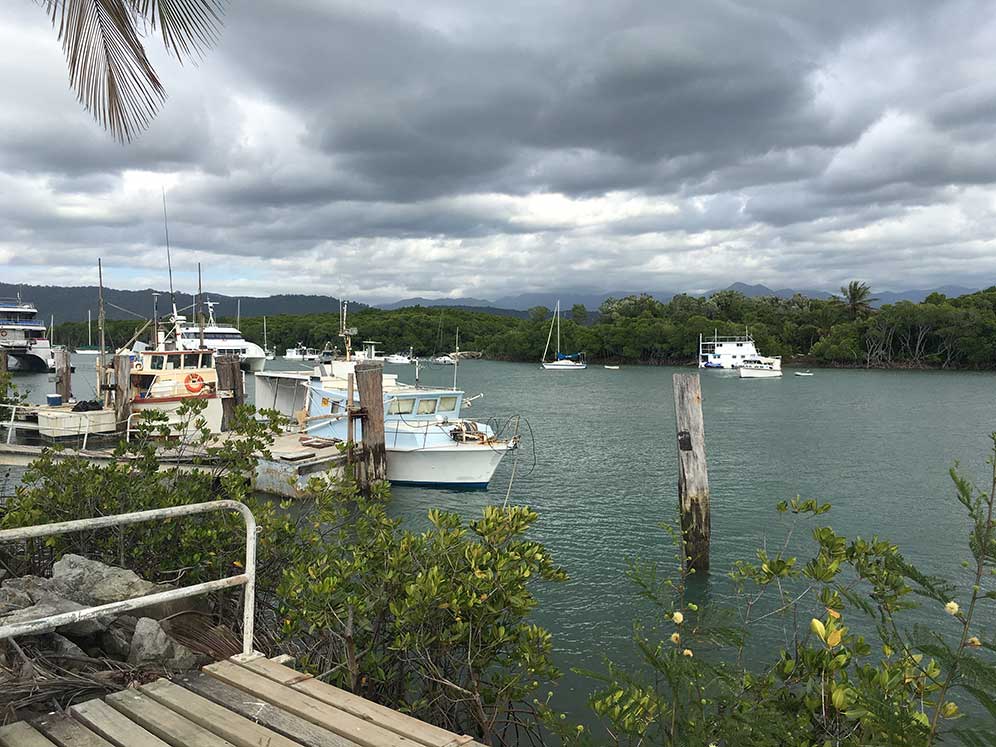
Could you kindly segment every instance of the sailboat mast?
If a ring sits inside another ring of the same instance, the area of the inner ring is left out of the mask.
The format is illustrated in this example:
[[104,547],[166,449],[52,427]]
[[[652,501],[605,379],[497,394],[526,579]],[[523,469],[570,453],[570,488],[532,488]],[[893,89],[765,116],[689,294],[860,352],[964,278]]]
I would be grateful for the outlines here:
[[453,389],[455,392],[457,388],[457,372],[459,365],[460,356],[459,337],[459,326],[456,329],[456,347],[454,355],[454,364]]
[[204,325],[203,302],[203,297],[201,277],[201,265],[198,261],[198,310],[197,310],[199,329],[200,343],[200,349],[205,350],[205,332]]
[[545,363],[551,340],[554,326],[554,320],[555,319],[551,318],[551,322],[545,347],[541,363]]
[[264,315],[263,320],[263,326],[264,348],[264,353],[268,352],[267,337],[267,327],[266,318]]
[[561,345],[561,336],[560,313],[560,300],[558,299],[556,306],[556,311],[555,311],[557,327],[557,348],[556,346],[557,357],[558,361],[560,359]]
[[98,384],[98,389],[97,396],[103,401],[105,405],[109,404],[109,397],[104,387],[106,375],[105,354],[106,347],[105,336],[105,320],[106,322],[102,277],[102,261],[98,257],[98,333],[99,341],[98,374],[97,380]]
[[89,348],[92,348],[92,322],[91,311],[92,310],[88,309],[88,337],[87,344]]
[[241,323],[241,300],[240,297],[237,301],[237,322],[236,327],[240,329]]

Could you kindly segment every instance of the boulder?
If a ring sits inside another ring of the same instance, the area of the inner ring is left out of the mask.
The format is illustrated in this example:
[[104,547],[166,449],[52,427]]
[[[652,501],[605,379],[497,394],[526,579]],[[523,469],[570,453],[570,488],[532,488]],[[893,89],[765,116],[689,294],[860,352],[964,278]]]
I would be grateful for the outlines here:
[[67,590],[68,598],[85,605],[99,605],[111,603],[155,593],[166,588],[145,580],[132,571],[112,566],[74,554],[66,554],[53,565],[51,583]]
[[[37,620],[41,618],[83,609],[85,606],[71,600],[55,596],[40,597],[33,605],[14,611],[0,618],[0,624],[9,625]],[[109,623],[107,618],[98,618],[68,624],[58,627],[58,631],[74,637],[93,635],[106,629]]]
[[174,670],[188,670],[196,668],[198,661],[197,654],[170,638],[159,621],[149,618],[140,618],[136,624],[128,658],[129,663],[136,665],[155,663]]
[[11,587],[2,587],[0,590],[0,615],[4,615],[9,613],[32,605],[34,601],[27,593],[19,589]]
[[117,659],[126,660],[129,655],[132,641],[137,622],[136,617],[124,616],[114,621],[100,636],[100,647],[109,656]]
[[50,635],[53,650],[57,654],[70,657],[87,657],[86,652],[69,639],[59,633],[55,633]]

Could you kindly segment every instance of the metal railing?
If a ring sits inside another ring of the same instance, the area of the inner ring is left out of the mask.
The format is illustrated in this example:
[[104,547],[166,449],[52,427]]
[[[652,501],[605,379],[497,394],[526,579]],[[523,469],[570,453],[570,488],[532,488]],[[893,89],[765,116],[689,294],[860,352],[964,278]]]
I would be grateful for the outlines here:
[[246,548],[243,574],[93,607],[89,607],[18,623],[0,626],[0,640],[21,636],[49,632],[65,625],[117,614],[237,586],[244,586],[243,633],[243,654],[253,654],[253,631],[255,606],[256,550],[257,524],[249,508],[240,502],[231,500],[221,500],[196,504],[17,528],[0,531],[0,543],[153,521],[223,510],[237,511],[244,517],[246,530]]

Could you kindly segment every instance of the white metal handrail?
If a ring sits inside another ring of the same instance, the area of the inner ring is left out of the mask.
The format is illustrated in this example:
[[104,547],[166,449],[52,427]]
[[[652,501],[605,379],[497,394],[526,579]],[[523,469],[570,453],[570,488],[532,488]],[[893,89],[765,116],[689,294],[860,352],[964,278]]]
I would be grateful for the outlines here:
[[20,636],[49,632],[61,626],[142,608],[236,586],[244,586],[243,635],[243,654],[253,654],[253,633],[255,600],[257,524],[247,505],[233,500],[219,500],[195,504],[17,528],[0,531],[0,543],[126,525],[222,510],[237,511],[244,517],[246,530],[246,548],[243,574],[117,602],[81,609],[14,624],[0,626],[0,640]]

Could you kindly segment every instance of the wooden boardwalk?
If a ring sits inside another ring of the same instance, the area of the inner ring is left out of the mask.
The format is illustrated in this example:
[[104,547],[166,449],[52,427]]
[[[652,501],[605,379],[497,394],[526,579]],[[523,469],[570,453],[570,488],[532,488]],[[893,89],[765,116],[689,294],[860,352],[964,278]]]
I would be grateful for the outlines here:
[[457,735],[319,681],[261,655],[239,656],[207,666],[201,672],[171,680],[165,679],[72,706],[68,713],[0,727],[0,747],[458,747],[481,747],[469,737]]

